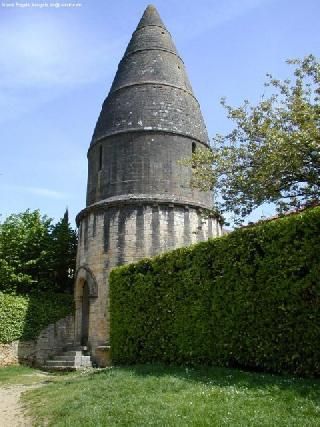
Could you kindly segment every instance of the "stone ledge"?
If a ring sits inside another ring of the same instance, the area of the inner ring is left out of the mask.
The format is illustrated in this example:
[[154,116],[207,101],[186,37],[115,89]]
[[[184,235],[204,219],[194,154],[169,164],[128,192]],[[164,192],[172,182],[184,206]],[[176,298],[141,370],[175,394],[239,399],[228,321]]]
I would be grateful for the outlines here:
[[104,210],[109,207],[119,206],[124,205],[139,204],[158,205],[168,205],[172,207],[176,206],[181,207],[188,209],[193,208],[199,210],[207,210],[211,208],[207,205],[187,199],[182,198],[178,198],[174,195],[162,194],[126,194],[124,195],[111,197],[93,204],[80,211],[76,218],[77,227],[79,225],[81,220],[89,213],[98,210]]
[[[191,139],[192,141],[196,141],[203,145],[207,148],[211,149],[209,143],[194,136],[180,131],[175,131],[154,126],[156,127],[146,129],[142,128],[132,128],[128,129],[128,128],[121,130],[117,131],[113,131],[107,132],[102,135],[98,137],[93,137],[91,143],[89,147],[88,152],[96,145],[103,140],[108,137],[121,134],[138,133],[162,133],[172,135],[181,136],[185,138]],[[159,85],[165,85],[162,83],[156,83]]]

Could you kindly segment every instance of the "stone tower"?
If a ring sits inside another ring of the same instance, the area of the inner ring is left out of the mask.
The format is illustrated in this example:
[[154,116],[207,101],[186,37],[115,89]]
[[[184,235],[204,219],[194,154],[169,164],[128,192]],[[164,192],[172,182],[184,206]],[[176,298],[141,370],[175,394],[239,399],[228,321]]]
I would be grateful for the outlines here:
[[221,226],[214,218],[204,219],[201,210],[212,206],[211,195],[191,188],[190,184],[192,169],[177,163],[182,159],[190,157],[193,151],[208,144],[208,136],[198,102],[194,95],[182,61],[166,28],[154,7],[148,6],[134,32],[119,66],[110,91],[104,102],[96,125],[88,152],[87,207],[78,214],[79,240],[75,289],[76,311],[76,342],[89,346],[93,357],[101,367],[105,364],[104,352],[109,339],[108,276],[111,269],[115,266],[135,261],[179,247],[188,245],[221,234]]

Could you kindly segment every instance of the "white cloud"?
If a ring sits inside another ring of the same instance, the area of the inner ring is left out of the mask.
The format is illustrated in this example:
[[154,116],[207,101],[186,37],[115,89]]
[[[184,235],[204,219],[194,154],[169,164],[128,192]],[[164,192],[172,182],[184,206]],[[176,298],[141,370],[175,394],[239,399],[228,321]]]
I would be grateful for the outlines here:
[[66,199],[70,197],[68,194],[61,192],[45,188],[30,187],[26,187],[22,189],[32,194],[50,198],[59,199]]
[[54,199],[69,199],[70,195],[64,192],[59,191],[46,188],[29,186],[9,185],[4,185],[3,184],[2,189],[12,192],[14,191],[20,193],[27,193],[32,194],[36,196],[39,196]]
[[58,91],[50,91],[43,89],[40,90],[34,89],[28,93],[26,90],[18,89],[6,89],[2,88],[0,83],[0,124],[12,119],[14,120],[26,113],[29,113],[33,111],[43,105],[47,102],[52,100],[58,96]]
[[[181,13],[175,23],[176,31],[173,32],[185,40],[190,40],[213,28],[215,28],[246,14],[250,11],[274,0],[226,0],[218,2],[214,2],[211,0],[202,0],[201,5],[195,12],[194,7],[194,0],[188,0],[184,2],[184,11],[185,17]],[[190,20],[190,16],[192,16],[192,26],[185,28],[185,24]],[[191,15],[190,10],[192,10],[192,15]]]
[[81,23],[77,22],[69,23],[59,19],[54,14],[46,17],[37,15],[29,19],[21,16],[16,16],[1,22],[0,31],[0,68],[1,72],[0,85],[0,124],[29,112],[34,111],[54,99],[78,86],[106,79],[114,70],[119,53],[119,46],[123,43],[119,38],[115,40],[110,37],[99,39],[99,34],[90,31],[86,28],[81,27]]
[[80,84],[93,82],[105,71],[118,48],[119,41],[110,40],[97,43],[96,39],[78,26],[69,27],[55,18],[40,19],[40,17],[27,20],[17,19],[6,22],[0,29],[0,63],[1,75],[0,88],[38,87],[73,86]]

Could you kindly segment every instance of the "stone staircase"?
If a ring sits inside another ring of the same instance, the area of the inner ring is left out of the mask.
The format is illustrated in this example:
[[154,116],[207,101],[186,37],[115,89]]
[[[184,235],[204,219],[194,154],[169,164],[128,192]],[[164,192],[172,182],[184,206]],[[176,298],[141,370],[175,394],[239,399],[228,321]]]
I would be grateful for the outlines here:
[[81,346],[74,346],[66,349],[66,351],[54,356],[46,361],[44,369],[51,371],[68,371],[82,369],[92,367],[91,357],[88,353],[87,347]]

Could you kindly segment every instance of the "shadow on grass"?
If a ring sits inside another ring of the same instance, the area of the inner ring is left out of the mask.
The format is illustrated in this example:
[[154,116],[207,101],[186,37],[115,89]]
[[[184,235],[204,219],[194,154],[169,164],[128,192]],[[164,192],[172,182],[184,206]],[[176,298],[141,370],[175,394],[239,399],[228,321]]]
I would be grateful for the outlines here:
[[320,379],[306,379],[289,376],[282,376],[273,374],[240,370],[239,369],[212,367],[188,367],[168,366],[157,364],[147,364],[143,365],[123,366],[117,366],[112,369],[103,370],[94,372],[94,376],[104,375],[107,376],[111,374],[113,370],[120,370],[130,372],[139,377],[157,377],[172,376],[188,382],[198,383],[210,386],[225,388],[226,387],[234,387],[257,391],[261,390],[265,391],[269,389],[272,393],[276,390],[290,392],[296,395],[313,401],[315,404],[320,405]]

